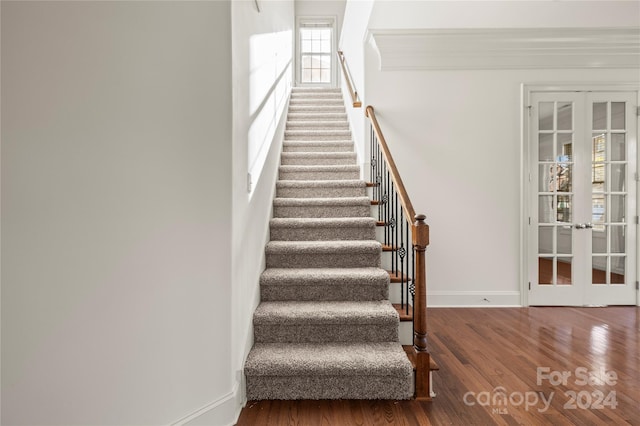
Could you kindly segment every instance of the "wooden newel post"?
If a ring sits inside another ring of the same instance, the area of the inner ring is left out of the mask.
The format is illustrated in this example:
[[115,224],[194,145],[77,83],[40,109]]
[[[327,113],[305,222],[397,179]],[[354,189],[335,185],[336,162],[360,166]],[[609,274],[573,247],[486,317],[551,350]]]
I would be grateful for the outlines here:
[[415,216],[415,222],[413,226],[413,242],[415,254],[415,282],[414,311],[414,348],[416,355],[416,399],[430,399],[430,356],[427,347],[427,329],[426,306],[426,262],[425,255],[426,249],[429,243],[429,226],[425,223],[426,215],[419,214]]

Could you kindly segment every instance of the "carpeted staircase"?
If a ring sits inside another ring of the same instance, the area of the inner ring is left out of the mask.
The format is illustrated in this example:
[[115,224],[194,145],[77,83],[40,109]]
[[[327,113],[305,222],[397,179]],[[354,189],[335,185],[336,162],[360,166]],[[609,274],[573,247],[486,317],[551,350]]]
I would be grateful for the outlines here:
[[414,382],[412,366],[398,340],[399,315],[389,301],[389,274],[381,268],[381,244],[375,240],[376,222],[370,215],[371,201],[366,192],[366,183],[361,179],[340,89],[312,89],[294,88],[290,103],[270,231],[270,241],[266,247],[266,269],[260,278],[261,302],[254,314],[254,345],[245,363],[247,399],[410,399],[413,395]]

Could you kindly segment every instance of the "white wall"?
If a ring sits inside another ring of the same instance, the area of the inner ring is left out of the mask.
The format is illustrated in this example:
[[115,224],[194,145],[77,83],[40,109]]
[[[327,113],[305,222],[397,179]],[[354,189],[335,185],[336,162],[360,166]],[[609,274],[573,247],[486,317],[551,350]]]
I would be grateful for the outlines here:
[[367,99],[365,81],[365,46],[369,19],[374,4],[374,0],[348,1],[344,12],[344,24],[339,43],[338,48],[344,52],[346,62],[354,84],[354,88],[357,92],[362,103],[362,108],[353,108],[349,91],[346,84],[342,84],[342,89],[356,150],[364,179],[369,180],[368,172],[369,156],[366,139],[367,132],[364,111],[368,104]]
[[[287,102],[292,82],[292,51],[294,19],[294,1],[260,1],[261,11],[257,11],[254,1],[232,1],[233,65],[233,186],[232,305],[233,371],[240,372],[247,354],[251,348],[253,340],[252,320],[254,311],[259,301],[259,278],[265,266],[265,246],[269,236],[269,225],[282,144]],[[262,162],[259,172],[252,173],[253,184],[251,192],[247,192],[247,174],[249,170],[251,135],[255,133],[256,126],[261,126],[266,118],[270,131],[265,132]],[[238,398],[241,402],[244,398],[244,385],[237,380]],[[282,43],[287,34],[290,42],[288,51],[282,49]],[[258,49],[261,55],[252,55]]]
[[[366,102],[375,106],[381,126],[417,212],[426,214],[431,230],[430,246],[427,252],[427,291],[430,305],[490,305],[519,304],[521,279],[520,263],[521,133],[521,84],[551,82],[638,82],[638,69],[540,70],[503,70],[379,71],[378,52],[369,44],[366,51]],[[470,27],[493,27],[513,25],[540,26],[569,22],[576,26],[587,26],[596,22],[610,24],[608,16],[618,16],[624,26],[636,18],[626,16],[630,10],[626,3],[617,5],[607,2],[613,9],[604,14],[602,4],[588,7],[580,2],[540,2],[541,7],[563,9],[563,15],[548,17],[519,2],[517,6],[503,2],[378,2],[374,6],[369,27],[403,29],[419,26],[448,28],[456,23]],[[438,3],[442,13],[427,16],[426,11],[436,7]],[[516,10],[526,12],[516,21],[511,20]],[[453,19],[456,9],[461,19]]]
[[146,425],[169,424],[227,395],[231,388],[231,186],[231,88],[230,2],[2,2],[2,423],[9,425]]
[[344,14],[347,0],[295,0],[295,15],[300,17],[317,16],[336,16],[336,34],[338,38],[342,30]]

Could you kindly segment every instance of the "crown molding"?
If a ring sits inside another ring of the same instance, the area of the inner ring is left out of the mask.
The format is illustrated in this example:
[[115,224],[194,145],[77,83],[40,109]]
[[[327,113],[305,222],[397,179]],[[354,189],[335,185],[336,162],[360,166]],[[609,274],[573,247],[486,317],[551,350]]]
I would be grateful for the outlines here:
[[628,28],[512,28],[490,29],[433,29],[403,30],[369,29],[369,37],[379,56],[381,70],[404,70],[523,69],[600,68],[640,68],[640,27]]

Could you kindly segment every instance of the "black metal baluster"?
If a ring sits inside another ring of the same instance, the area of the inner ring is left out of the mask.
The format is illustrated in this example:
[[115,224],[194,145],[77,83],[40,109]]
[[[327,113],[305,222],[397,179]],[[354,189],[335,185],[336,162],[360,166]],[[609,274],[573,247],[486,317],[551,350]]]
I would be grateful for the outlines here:
[[[391,216],[389,225],[390,229],[390,241],[389,245],[393,246],[393,241],[395,240],[396,230],[396,220],[395,218],[397,214],[397,196],[394,184],[392,180],[391,185],[391,192],[390,196],[391,204]],[[395,273],[397,266],[396,258],[394,253],[392,253],[391,260],[391,272]]]

